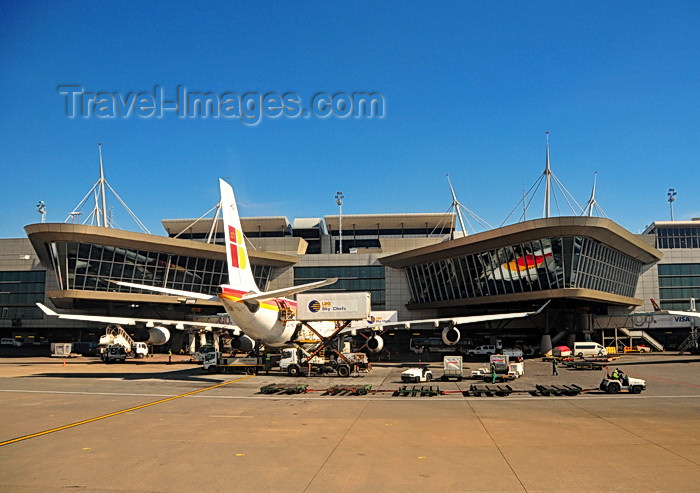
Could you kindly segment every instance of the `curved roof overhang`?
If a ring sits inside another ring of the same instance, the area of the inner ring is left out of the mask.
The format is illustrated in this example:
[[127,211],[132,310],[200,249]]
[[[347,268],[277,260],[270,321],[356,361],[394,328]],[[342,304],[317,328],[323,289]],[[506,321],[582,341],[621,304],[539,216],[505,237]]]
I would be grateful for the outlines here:
[[631,233],[616,223],[606,218],[569,216],[531,220],[424,247],[419,248],[380,258],[381,263],[393,268],[398,268],[495,249],[523,242],[552,237],[563,237],[584,236],[589,237],[640,261],[644,264],[656,263],[664,254],[638,236]]
[[[25,226],[25,231],[43,265],[50,268],[52,263],[43,244],[58,241],[73,241],[113,246],[133,250],[143,250],[219,260],[225,260],[226,254],[224,245],[215,245],[189,240],[185,240],[95,226],[66,223],[38,223]],[[248,250],[248,255],[252,264],[285,267],[296,264],[300,257],[276,253]]]
[[406,305],[408,309],[443,309],[461,307],[479,307],[485,305],[500,305],[511,309],[514,305],[532,307],[534,302],[541,303],[551,300],[564,299],[624,306],[641,306],[644,301],[637,299],[589,289],[576,288],[558,289],[499,295],[494,295],[426,303],[410,303]]

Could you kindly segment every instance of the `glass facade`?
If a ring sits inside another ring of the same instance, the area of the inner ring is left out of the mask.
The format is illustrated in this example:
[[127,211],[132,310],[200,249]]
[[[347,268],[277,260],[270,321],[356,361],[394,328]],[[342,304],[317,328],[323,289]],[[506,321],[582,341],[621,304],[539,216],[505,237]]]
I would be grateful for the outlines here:
[[371,293],[371,305],[373,310],[381,310],[385,308],[385,294],[386,290],[385,275],[385,266],[327,266],[323,267],[294,267],[295,285],[336,277],[338,281],[331,285],[323,287],[314,291],[366,291]]
[[41,319],[43,314],[35,304],[37,302],[44,302],[45,284],[45,271],[6,271],[0,272],[0,318],[17,320],[20,319]]
[[633,298],[643,263],[588,237],[555,237],[526,242],[477,253],[463,255],[427,263],[410,266],[406,268],[413,303],[424,303],[555,289],[572,288],[585,288]]
[[656,229],[656,247],[660,249],[696,248],[700,248],[700,226],[693,226],[689,227],[660,227]]
[[[228,277],[225,260],[221,260],[139,250],[126,249],[114,246],[65,241],[46,244],[50,255],[60,289],[103,291],[134,292],[139,290],[117,285],[110,281],[115,280],[215,295],[219,285],[227,283]],[[265,290],[271,273],[271,266],[253,265],[253,273],[260,289]]]
[[662,309],[673,310],[690,310],[690,298],[700,298],[700,264],[658,264],[658,271],[659,288],[660,300],[660,305]]

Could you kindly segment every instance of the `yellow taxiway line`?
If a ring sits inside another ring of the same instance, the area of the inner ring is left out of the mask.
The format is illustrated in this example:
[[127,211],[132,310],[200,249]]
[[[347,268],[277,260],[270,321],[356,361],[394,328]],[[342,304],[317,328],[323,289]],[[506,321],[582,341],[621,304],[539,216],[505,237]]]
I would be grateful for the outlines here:
[[127,409],[84,420],[59,427],[24,436],[0,442],[0,447],[25,440],[45,435],[103,419],[115,416],[140,409],[178,399],[220,387],[246,379],[254,377],[256,375],[251,375],[194,391],[145,404],[137,406]]

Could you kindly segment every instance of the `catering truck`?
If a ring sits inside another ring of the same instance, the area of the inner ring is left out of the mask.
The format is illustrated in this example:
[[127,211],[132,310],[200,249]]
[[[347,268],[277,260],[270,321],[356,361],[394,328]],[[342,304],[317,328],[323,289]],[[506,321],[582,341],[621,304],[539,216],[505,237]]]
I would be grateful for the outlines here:
[[260,370],[265,369],[264,359],[260,357],[250,357],[224,356],[221,352],[215,351],[203,353],[203,359],[202,364],[204,370],[210,373],[245,373],[250,375],[257,374]]
[[345,377],[356,371],[369,372],[371,369],[371,365],[365,353],[346,353],[334,354],[335,357],[328,358],[322,355],[316,355],[310,358],[301,348],[286,348],[282,350],[282,354],[279,365],[280,369],[287,372],[291,376],[338,373],[338,376]]

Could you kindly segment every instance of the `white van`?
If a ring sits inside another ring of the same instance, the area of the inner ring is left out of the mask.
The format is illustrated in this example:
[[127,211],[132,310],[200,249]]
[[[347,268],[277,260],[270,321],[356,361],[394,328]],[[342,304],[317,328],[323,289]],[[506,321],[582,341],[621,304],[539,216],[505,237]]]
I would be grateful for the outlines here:
[[607,352],[605,348],[601,344],[589,341],[583,342],[574,342],[573,354],[581,358],[588,356],[606,356]]

